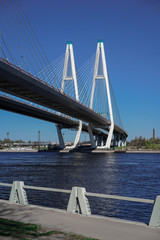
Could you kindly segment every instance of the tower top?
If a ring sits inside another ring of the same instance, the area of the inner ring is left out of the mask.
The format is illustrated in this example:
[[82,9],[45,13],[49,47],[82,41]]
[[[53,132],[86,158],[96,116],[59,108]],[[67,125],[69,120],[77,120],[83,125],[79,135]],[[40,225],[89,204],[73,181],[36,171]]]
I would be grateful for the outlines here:
[[68,45],[72,44],[72,41],[67,41],[67,43]]
[[98,44],[100,49],[101,47],[101,43],[103,43],[103,41],[102,40],[98,40]]

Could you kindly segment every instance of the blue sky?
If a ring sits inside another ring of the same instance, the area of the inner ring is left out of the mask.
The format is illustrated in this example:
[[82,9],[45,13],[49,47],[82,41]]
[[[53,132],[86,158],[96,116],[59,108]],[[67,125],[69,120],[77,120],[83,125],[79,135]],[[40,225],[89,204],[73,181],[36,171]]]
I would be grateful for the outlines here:
[[[21,3],[50,61],[52,62],[64,53],[67,41],[71,40],[73,44],[76,64],[79,67],[89,59],[95,52],[98,39],[102,39],[104,43],[109,74],[124,128],[128,131],[129,139],[133,139],[136,136],[143,136],[147,138],[151,137],[153,128],[156,128],[156,137],[160,136],[160,53],[160,0],[114,0],[110,1],[106,0],[67,0],[69,1],[61,0],[23,0]],[[38,130],[41,130],[41,139],[54,141],[57,140],[57,136],[54,125],[50,123],[19,115],[0,110],[1,128],[0,135],[0,139],[5,138],[8,131],[10,132],[10,139],[36,140]]]

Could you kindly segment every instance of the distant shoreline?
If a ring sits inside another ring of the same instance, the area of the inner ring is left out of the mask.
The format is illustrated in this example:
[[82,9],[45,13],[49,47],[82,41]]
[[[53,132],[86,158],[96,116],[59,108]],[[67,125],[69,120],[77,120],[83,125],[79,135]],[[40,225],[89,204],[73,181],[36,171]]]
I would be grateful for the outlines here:
[[[160,150],[125,150],[121,149],[123,150],[118,149],[120,150],[101,149],[98,149],[94,150],[84,150],[84,151],[82,150],[78,151],[78,150],[75,152],[80,152],[84,153],[84,152],[101,153],[119,153],[117,154],[122,153],[160,153]],[[18,152],[22,153],[23,152],[38,152],[38,150],[34,149],[25,150],[25,149],[14,150],[12,149],[1,149],[0,152],[12,152],[10,153]],[[69,149],[66,149],[62,150],[58,151],[58,152],[63,153],[69,153],[70,151]],[[45,151],[48,152],[57,152],[57,150],[53,151]]]
[[33,149],[26,150],[22,149],[23,150],[18,149],[20,150],[6,149],[1,149],[0,152],[13,152],[11,153],[18,152],[39,152],[37,150]]
[[94,150],[91,152],[98,153],[119,153],[117,154],[122,153],[160,153],[160,150],[125,150],[127,151],[123,150],[103,150],[97,149],[99,150]]
[[129,150],[127,151],[125,152],[127,153],[160,153],[160,150]]

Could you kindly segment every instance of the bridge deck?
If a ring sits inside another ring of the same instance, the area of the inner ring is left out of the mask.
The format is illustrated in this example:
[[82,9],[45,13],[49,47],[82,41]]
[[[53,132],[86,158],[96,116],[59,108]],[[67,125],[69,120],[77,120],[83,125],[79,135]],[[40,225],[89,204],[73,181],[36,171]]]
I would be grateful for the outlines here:
[[[70,232],[98,239],[105,240],[152,240],[160,240],[160,228],[153,228],[149,227],[145,224],[141,223],[131,222],[123,220],[94,216],[87,217],[78,215],[69,214],[62,210],[58,211],[54,209],[48,208],[43,208],[36,206],[27,205],[25,206],[14,204],[10,204],[6,201],[0,200],[0,206],[1,218],[5,218],[13,220],[22,222],[39,224],[48,229],[57,230],[64,232]],[[47,238],[47,235],[44,239],[55,239],[53,238]]]
[[[110,121],[97,113],[91,109],[87,107],[75,100],[54,88],[46,84],[32,76],[17,68],[2,61],[0,61],[0,91],[4,91],[17,96],[39,104],[52,109],[56,110],[65,114],[81,120],[95,125],[101,125],[105,130],[106,126],[110,124]],[[127,133],[122,129],[115,124],[114,131],[120,133],[125,137],[127,137]]]
[[[33,117],[39,119],[54,123],[60,124],[64,127],[62,128],[74,128],[78,127],[78,121],[76,121],[72,119],[65,116],[59,115],[52,112],[50,112],[44,109],[41,109],[35,106],[27,104],[28,103],[21,102],[9,97],[5,96],[0,96],[0,107],[1,109],[9,111],[27,116]],[[100,135],[106,137],[107,135],[106,133],[102,131],[97,129],[93,129],[93,134],[98,135]],[[83,123],[82,127],[82,131],[87,132],[88,132],[87,125]]]

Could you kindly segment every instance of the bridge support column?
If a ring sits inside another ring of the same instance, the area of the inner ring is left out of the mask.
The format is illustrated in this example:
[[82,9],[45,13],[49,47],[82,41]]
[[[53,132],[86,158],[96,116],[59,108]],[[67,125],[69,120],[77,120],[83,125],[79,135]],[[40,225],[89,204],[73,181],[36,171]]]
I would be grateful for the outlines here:
[[64,140],[62,135],[61,128],[59,124],[56,124],[57,132],[59,141],[60,149],[64,149],[65,147]]
[[126,147],[126,139],[123,139],[122,142],[122,147]]
[[106,143],[105,148],[110,148],[111,146],[111,142],[113,134],[114,127],[114,123],[111,123],[110,127],[109,132]]
[[104,140],[102,135],[101,140],[101,145],[103,148],[104,144]]
[[103,136],[98,136],[98,146],[99,148],[103,148],[104,146],[104,141]]
[[99,147],[103,146],[103,140],[102,136],[97,136],[97,146]]
[[121,146],[120,134],[118,136],[118,147],[122,147]]
[[118,136],[114,135],[113,146],[114,147],[116,147],[116,139],[117,141],[116,137]]
[[91,144],[91,148],[95,148],[94,149],[96,148],[96,144],[94,139],[92,131],[92,127],[90,123],[88,126],[88,131],[90,139]]
[[74,143],[73,148],[77,148],[79,143],[82,130],[82,121],[79,121],[79,125],[77,133],[75,139]]
[[95,144],[97,148],[98,145],[98,136],[96,134],[95,139]]

